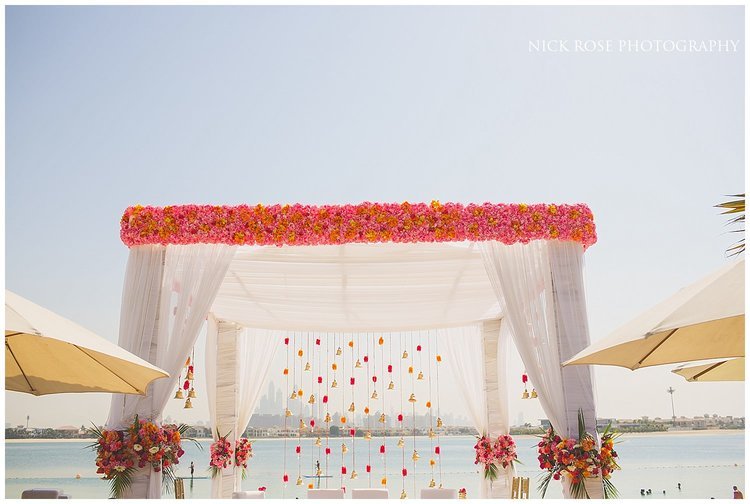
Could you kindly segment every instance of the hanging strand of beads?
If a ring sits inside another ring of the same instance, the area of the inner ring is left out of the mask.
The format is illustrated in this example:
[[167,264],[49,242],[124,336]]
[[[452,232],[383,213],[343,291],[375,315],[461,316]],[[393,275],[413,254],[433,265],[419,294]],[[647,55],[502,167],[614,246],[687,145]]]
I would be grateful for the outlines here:
[[290,349],[289,345],[290,339],[287,332],[285,333],[284,340],[286,351],[286,364],[283,373],[285,380],[285,397],[284,428],[284,440],[283,461],[282,496],[284,498],[288,481],[287,464],[287,454],[288,446],[289,428],[288,421],[291,414],[289,399],[290,392],[289,383],[289,363]]
[[430,455],[429,463],[430,469],[431,479],[429,483],[429,488],[433,488],[436,486],[435,477],[435,469],[436,461],[433,455],[435,432],[433,428],[433,417],[432,400],[433,396],[432,381],[432,355],[431,351],[434,334],[430,331],[427,332],[427,368],[428,390],[428,400],[426,404],[428,411],[429,428],[428,429],[428,438],[430,447],[429,451]]
[[325,410],[324,424],[326,440],[325,449],[325,477],[326,488],[328,488],[329,463],[329,459],[331,451],[330,446],[330,426],[331,418],[329,408],[329,371],[331,364],[329,360],[333,347],[335,347],[335,340],[332,348],[330,344],[332,334],[326,333],[326,368],[325,382],[326,392],[323,398],[323,402]]
[[367,443],[367,460],[366,471],[368,478],[368,487],[372,487],[371,447],[370,402],[370,382],[369,378],[371,375],[370,357],[371,351],[374,335],[368,333],[366,336],[366,345],[364,359],[367,378],[366,380],[366,404],[364,409],[365,417],[365,430],[364,437]]
[[[359,337],[357,333],[356,335],[352,335],[349,343],[351,348],[351,399],[350,412],[351,416],[349,434],[351,438],[352,448],[352,468],[350,476],[352,480],[356,479],[358,475],[356,469],[356,410],[355,401],[355,381],[356,383],[355,371],[357,364],[361,365],[359,359],[358,341],[354,339]],[[356,364],[355,362],[355,353],[357,354]]]
[[[340,430],[342,442],[341,449],[341,460],[340,483],[340,488],[344,488],[343,478],[347,473],[347,469],[345,465],[344,455],[348,452],[348,448],[345,442],[346,440],[345,436],[343,433],[346,428],[347,419],[346,414],[345,396],[343,388],[341,394],[341,403],[342,407],[340,420],[341,426]],[[342,350],[341,357],[341,364],[342,376],[345,376],[345,368],[343,352]],[[343,344],[346,334],[341,334],[341,344]],[[339,353],[340,346],[337,350],[337,356]]]
[[[385,410],[383,401],[383,404],[378,421],[382,424],[381,441],[379,451],[383,464],[383,476],[381,480],[381,485],[385,487],[387,484],[387,474],[386,441]],[[379,354],[380,352],[381,377],[382,375],[383,364],[384,358],[384,339],[382,335],[378,337]],[[375,374],[372,375],[376,378],[373,380],[374,384],[374,388],[372,396],[372,399],[376,400],[378,399],[377,386],[377,378]],[[375,373],[377,373],[377,369],[375,369]]]
[[[402,487],[401,498],[406,498],[405,485],[405,481],[407,472],[405,464],[405,452],[406,452],[404,436],[404,427],[403,423],[404,417],[404,402],[403,391],[405,391],[403,373],[403,361],[408,357],[405,349],[403,354],[399,359],[399,381],[400,387],[399,391],[400,401],[400,407],[397,419],[399,423],[400,436],[397,445],[401,450],[402,458]],[[399,332],[399,348],[404,349],[403,334]]]
[[435,339],[436,355],[435,359],[436,379],[436,385],[437,397],[436,395],[437,409],[436,432],[437,443],[434,449],[435,457],[437,458],[439,479],[438,480],[440,488],[442,488],[442,459],[440,451],[440,433],[443,426],[443,422],[440,415],[440,397],[441,397],[439,380],[442,358],[439,349],[440,336],[438,332]]
[[[301,444],[302,432],[305,426],[303,415],[303,400],[302,400],[304,392],[302,388],[303,378],[303,368],[302,359],[304,352],[302,348],[303,344],[301,333],[300,335],[299,349],[297,351],[297,358],[295,361],[295,384],[296,382],[296,377],[299,376],[299,385],[298,389],[294,395],[294,399],[298,401],[298,434],[297,445],[298,475],[296,482],[296,486],[302,486],[303,482],[301,472],[302,455]],[[299,362],[299,375],[296,374],[297,362]],[[296,331],[294,338],[295,342],[295,348],[298,348],[297,345]]]
[[[413,468],[412,466],[413,473],[412,477],[413,481],[413,491],[416,496],[416,464],[419,457],[418,451],[416,449],[416,404],[417,400],[414,392],[415,390],[414,361],[414,354],[412,353],[410,360],[409,372],[411,376],[411,381],[412,393],[408,401],[412,404],[412,446],[413,452],[412,456]],[[410,343],[409,347],[413,349],[415,348],[413,342],[413,333],[410,336]]]
[[[323,353],[321,345],[321,334],[315,334],[315,349],[317,352],[318,358],[317,367],[315,371],[317,374],[317,399],[318,401],[322,400],[322,383],[323,379],[322,374],[322,357]],[[324,428],[324,424],[318,426],[317,434],[315,438],[315,444],[317,447],[317,460],[315,464],[315,471],[313,474],[318,477],[317,480],[317,485],[320,489],[320,478],[322,474],[320,463],[322,451],[322,444],[320,434],[320,430]],[[322,420],[320,403],[316,402],[314,406],[315,410],[315,416],[316,420],[319,425]]]
[[[315,348],[312,343],[313,341],[311,334],[306,332],[307,362],[305,366],[305,370],[309,376],[309,386],[310,396],[307,401],[309,410],[309,427],[311,435],[310,440],[310,464],[311,471],[309,474],[314,475],[314,447],[315,443],[314,439],[316,426],[314,410],[315,401],[314,388],[314,376]],[[308,484],[308,489],[313,488],[313,479]]]

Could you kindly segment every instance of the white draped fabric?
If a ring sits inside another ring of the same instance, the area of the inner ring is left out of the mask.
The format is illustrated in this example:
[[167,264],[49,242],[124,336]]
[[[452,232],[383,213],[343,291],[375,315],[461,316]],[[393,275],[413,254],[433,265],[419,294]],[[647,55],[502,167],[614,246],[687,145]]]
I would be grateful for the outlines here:
[[[159,422],[164,408],[177,383],[180,372],[190,352],[234,254],[236,248],[219,244],[199,244],[182,246],[141,246],[131,248],[123,292],[119,345],[170,373],[170,377],[152,383],[145,397],[119,394],[113,395],[107,426],[111,428],[124,428],[137,415]],[[140,498],[159,498],[161,494],[161,474],[143,471],[131,487],[129,496]]]
[[[507,332],[498,319],[478,324],[458,328],[442,330],[441,335],[446,345],[448,359],[465,405],[473,424],[479,435],[488,434],[493,437],[509,433],[508,402],[506,373],[507,357]],[[481,480],[480,487],[480,498],[510,498],[512,479],[515,473],[513,468],[498,467],[498,478],[494,483],[484,479],[482,467],[478,467]]]
[[[212,314],[209,318],[205,368],[208,391],[208,402],[213,439],[217,439],[217,427],[223,436],[230,432],[229,439],[234,443],[244,432],[260,399],[277,352],[283,340],[280,332],[240,327],[230,323],[218,322]],[[212,498],[231,497],[232,492],[240,489],[241,471],[231,467],[219,478],[212,479]]]
[[[583,411],[588,432],[595,433],[596,421],[591,374],[589,367],[579,366],[575,369],[561,369],[561,363],[588,345],[589,339],[582,274],[583,249],[578,243],[535,241],[527,244],[506,245],[495,242],[481,243],[487,273],[498,297],[503,303],[515,343],[531,380],[537,390],[544,410],[556,431],[572,437],[578,435],[577,417],[579,409]],[[601,483],[595,480],[586,482],[591,498],[601,498],[603,491]],[[569,496],[568,489],[564,486],[564,495]]]

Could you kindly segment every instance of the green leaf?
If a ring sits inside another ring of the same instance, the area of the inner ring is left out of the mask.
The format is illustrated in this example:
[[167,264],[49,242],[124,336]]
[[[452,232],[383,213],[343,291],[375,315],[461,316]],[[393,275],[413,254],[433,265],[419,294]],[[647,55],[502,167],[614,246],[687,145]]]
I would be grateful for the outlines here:
[[540,477],[540,482],[537,488],[540,493],[542,498],[544,498],[549,485],[553,477],[553,472],[547,472]]

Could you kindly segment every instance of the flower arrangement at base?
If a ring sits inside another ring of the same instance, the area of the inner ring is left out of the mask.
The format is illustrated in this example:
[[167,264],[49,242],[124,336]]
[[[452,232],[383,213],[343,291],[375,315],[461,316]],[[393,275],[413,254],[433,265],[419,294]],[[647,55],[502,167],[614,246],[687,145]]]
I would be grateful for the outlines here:
[[248,460],[253,456],[252,448],[252,444],[250,440],[244,437],[237,440],[235,444],[235,466],[242,469],[242,478],[245,479]]
[[513,465],[517,460],[516,446],[514,441],[510,435],[501,435],[495,440],[486,435],[479,437],[477,443],[474,448],[476,453],[475,464],[482,464],[484,467],[484,478],[493,481],[498,478],[498,464],[505,468]]
[[185,433],[189,427],[183,424],[158,426],[150,421],[142,420],[135,416],[133,423],[125,430],[102,430],[95,426],[88,431],[96,437],[96,442],[87,447],[96,451],[97,474],[103,474],[102,478],[111,481],[110,495],[115,498],[121,498],[130,486],[136,469],[148,467],[154,472],[161,473],[163,485],[167,492],[171,491],[175,477],[174,470],[184,452],[181,445]]
[[231,442],[227,439],[229,434],[222,437],[217,429],[217,435],[218,439],[210,446],[210,460],[209,467],[213,479],[220,474],[221,470],[230,466],[233,462],[234,457],[233,456],[234,452],[231,446]]
[[556,434],[552,427],[546,430],[538,444],[538,459],[541,469],[548,472],[542,476],[539,486],[540,492],[543,498],[551,480],[559,480],[564,477],[569,481],[571,493],[574,498],[589,498],[585,483],[585,478],[595,478],[601,474],[605,498],[616,498],[619,494],[610,479],[612,471],[620,469],[616,461],[617,453],[614,449],[614,440],[620,435],[611,431],[609,425],[601,436],[601,449],[597,448],[595,437],[586,431],[582,410],[578,413],[578,439],[572,438],[563,438]]
[[467,499],[467,492],[465,488],[461,488],[458,492],[459,499]]

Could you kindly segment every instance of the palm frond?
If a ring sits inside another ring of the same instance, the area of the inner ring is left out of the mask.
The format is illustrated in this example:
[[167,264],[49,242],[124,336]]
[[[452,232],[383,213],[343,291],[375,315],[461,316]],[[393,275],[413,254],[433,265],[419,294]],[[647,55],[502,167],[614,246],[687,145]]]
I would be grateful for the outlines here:
[[540,482],[538,485],[537,489],[541,495],[542,498],[544,498],[549,485],[553,477],[553,472],[547,472],[540,476]]
[[613,499],[619,497],[619,493],[616,488],[614,484],[608,479],[603,479],[604,497],[606,499]]
[[162,469],[162,485],[167,494],[171,494],[174,487],[174,483],[176,478],[172,468],[171,467]]
[[571,495],[576,499],[591,499],[587,491],[584,481],[583,480],[576,483],[570,485]]
[[[741,214],[731,219],[727,222],[727,225],[732,225],[741,224],[743,228],[731,231],[732,232],[744,233],[745,211],[745,193],[740,194],[730,195],[727,197],[740,198],[722,203],[714,206],[725,210],[720,215]],[[743,238],[725,251],[729,257],[737,256],[745,252],[745,240]]]
[[132,484],[132,478],[134,470],[133,468],[127,468],[122,472],[117,474],[111,479],[110,490],[111,497],[118,499],[123,497],[124,493]]

